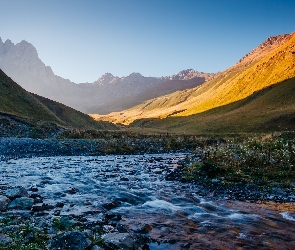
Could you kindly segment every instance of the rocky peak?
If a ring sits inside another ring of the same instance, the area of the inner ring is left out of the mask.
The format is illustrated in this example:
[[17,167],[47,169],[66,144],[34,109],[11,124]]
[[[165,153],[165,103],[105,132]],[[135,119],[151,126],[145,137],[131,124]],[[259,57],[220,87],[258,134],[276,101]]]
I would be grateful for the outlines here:
[[113,74],[106,72],[108,73],[106,73],[99,78],[95,83],[94,81],[94,84],[101,85],[103,85],[111,83],[116,77],[112,75]]
[[239,63],[244,62],[249,64],[254,60],[261,57],[270,52],[270,50],[274,49],[286,42],[290,36],[290,34],[282,34],[284,35],[271,36],[269,37],[262,43],[256,48],[251,51],[242,58],[239,62]]
[[183,70],[176,74],[173,75],[168,79],[173,80],[189,80],[196,77],[204,77],[206,81],[209,80],[213,79],[211,78],[216,74],[212,73],[208,73],[196,71],[192,69],[185,69],[187,70]]
[[12,41],[8,39],[3,44],[2,39],[0,39],[0,55],[4,56],[8,56],[10,58],[19,58],[28,57],[35,60],[39,60],[38,55],[36,48],[31,44],[24,40],[23,40],[19,43],[16,44],[12,43]]
[[123,79],[127,80],[134,81],[139,81],[143,79],[144,77],[145,79],[145,77],[141,75],[141,74],[137,72],[135,72],[131,73],[129,76],[125,77],[122,77],[122,81]]
[[129,77],[144,77],[138,72],[134,72],[130,74]]

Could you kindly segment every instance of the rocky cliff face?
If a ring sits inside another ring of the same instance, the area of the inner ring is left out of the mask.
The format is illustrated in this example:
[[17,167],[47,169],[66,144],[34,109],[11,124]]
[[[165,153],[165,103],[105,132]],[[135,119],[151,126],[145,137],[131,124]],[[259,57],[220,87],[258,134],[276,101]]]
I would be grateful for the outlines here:
[[[50,67],[45,65],[38,56],[36,48],[31,44],[25,41],[15,44],[8,40],[3,43],[0,37],[0,68],[15,81],[28,91],[51,99],[62,103],[86,113],[108,113],[114,111],[119,111],[130,107],[135,104],[145,101],[148,96],[159,96],[163,93],[156,87],[161,86],[166,86],[165,94],[178,90],[184,90],[187,86],[194,87],[215,75],[195,71],[191,69],[182,71],[172,76],[162,77],[147,77],[143,76],[139,73],[133,73],[128,76],[122,77],[113,76],[111,73],[106,73],[93,83],[86,83],[76,84],[67,79],[55,75]],[[186,81],[194,78],[198,78],[188,83],[175,82],[175,80]],[[171,84],[162,84],[171,80]],[[153,89],[158,92],[152,93]],[[148,90],[149,94],[145,94]]]

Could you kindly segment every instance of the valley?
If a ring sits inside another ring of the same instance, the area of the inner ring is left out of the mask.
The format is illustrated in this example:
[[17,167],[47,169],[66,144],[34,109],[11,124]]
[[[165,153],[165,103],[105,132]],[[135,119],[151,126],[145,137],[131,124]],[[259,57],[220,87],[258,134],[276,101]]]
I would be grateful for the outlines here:
[[75,83],[57,76],[41,61],[34,46],[25,41],[15,44],[8,40],[0,43],[0,171],[0,249],[22,250],[27,249],[69,249],[78,250],[125,249],[145,250],[208,249],[293,249],[295,245],[294,237],[295,205],[295,56],[295,33],[270,37],[225,71],[214,73],[205,73],[189,69],[170,76],[156,77],[145,77],[138,73],[133,73],[125,77],[119,77],[106,73],[93,83]]

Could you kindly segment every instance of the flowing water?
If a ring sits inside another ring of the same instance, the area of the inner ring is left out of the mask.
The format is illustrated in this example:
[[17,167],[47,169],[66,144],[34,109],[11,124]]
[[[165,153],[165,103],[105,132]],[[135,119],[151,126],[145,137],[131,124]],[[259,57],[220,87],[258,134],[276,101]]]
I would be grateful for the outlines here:
[[122,214],[121,224],[136,232],[143,232],[154,241],[149,245],[151,249],[281,249],[295,249],[295,209],[294,204],[258,204],[223,200],[210,197],[201,197],[193,193],[196,187],[192,184],[185,184],[165,180],[165,175],[178,166],[179,162],[185,158],[186,154],[177,154],[114,156],[105,156],[45,157],[9,160],[0,162],[0,186],[23,186],[28,189],[33,185],[37,185],[40,194],[45,198],[44,203],[53,204],[63,201],[66,205],[62,208],[61,215],[78,214],[87,214],[89,220],[101,220],[101,211],[107,207],[109,213]]

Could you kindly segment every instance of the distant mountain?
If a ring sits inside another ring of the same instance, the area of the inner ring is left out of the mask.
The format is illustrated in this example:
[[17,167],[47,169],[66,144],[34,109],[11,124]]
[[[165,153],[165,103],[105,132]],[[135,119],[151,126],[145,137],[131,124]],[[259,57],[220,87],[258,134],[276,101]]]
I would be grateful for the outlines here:
[[[3,136],[8,130],[12,132],[19,129],[18,127],[28,127],[32,126],[36,129],[42,127],[46,129],[52,128],[63,127],[98,129],[114,129],[117,127],[112,124],[104,122],[95,122],[91,117],[64,105],[36,95],[28,92],[21,87],[10,78],[0,69],[0,96],[1,94],[0,103],[0,136]],[[33,129],[28,129],[29,133]],[[18,134],[13,136],[19,136]]]
[[[189,126],[198,126],[197,123],[189,123],[189,119],[179,117],[189,117],[196,114],[207,113],[214,109],[225,110],[221,108],[243,100],[264,89],[295,77],[295,33],[290,34],[270,37],[264,42],[241,59],[238,63],[214,77],[214,79],[203,84],[195,88],[177,92],[149,100],[139,105],[127,110],[122,111],[119,113],[112,113],[104,117],[98,116],[96,118],[119,123],[129,124],[138,119],[149,118],[155,118],[178,117]],[[156,124],[174,121],[178,119],[169,119],[156,122]],[[250,119],[241,119],[235,123],[238,124],[241,120],[245,125]],[[259,113],[261,107],[253,105],[255,108],[254,112]],[[242,115],[231,118],[234,120],[242,117]],[[277,102],[278,108],[283,103]],[[169,128],[173,127],[173,124],[169,124]],[[294,92],[288,94],[294,96]],[[261,116],[265,115],[262,110]],[[209,130],[209,123],[207,125]]]
[[207,81],[211,80],[217,75],[214,73],[209,73],[199,72],[192,69],[189,69],[181,71],[180,72],[168,78],[171,80],[190,80],[196,78],[204,78],[206,82]]
[[[55,75],[50,67],[46,66],[39,58],[36,48],[31,44],[25,41],[15,44],[8,40],[3,43],[0,38],[0,68],[8,75],[25,89],[31,92],[51,99],[67,105],[85,113],[95,113],[106,114],[113,111],[120,111],[131,107],[151,98],[160,96],[164,94],[171,93],[176,90],[184,90],[187,86],[192,87],[198,86],[201,82],[214,77],[214,74],[200,73],[196,71],[190,70],[183,71],[173,76],[161,77],[145,77],[138,73],[133,73],[128,76],[119,78],[108,73],[102,76],[96,81],[92,83],[82,83],[78,84],[74,83],[69,80]],[[162,89],[160,85],[168,87],[162,93],[152,89]],[[181,84],[172,80],[183,81]],[[165,82],[170,82],[170,84],[162,84]],[[185,81],[189,80],[189,84]]]

